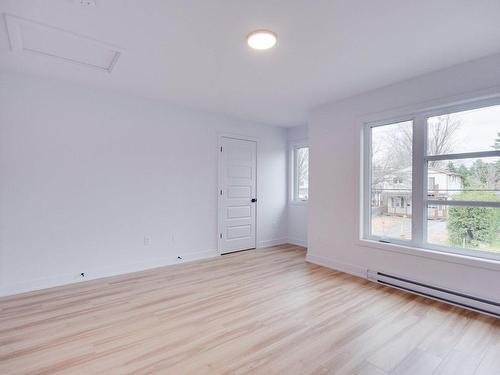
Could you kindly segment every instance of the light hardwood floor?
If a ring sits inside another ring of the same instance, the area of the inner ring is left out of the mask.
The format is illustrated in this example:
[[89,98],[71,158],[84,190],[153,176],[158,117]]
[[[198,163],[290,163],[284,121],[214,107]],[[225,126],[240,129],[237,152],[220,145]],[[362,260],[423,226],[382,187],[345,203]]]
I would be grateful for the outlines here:
[[500,320],[382,286],[351,276],[305,262],[305,249],[296,246],[284,245],[271,248],[237,253],[216,258],[34,292],[0,299],[0,374],[105,374],[244,374],[383,374],[500,374]]

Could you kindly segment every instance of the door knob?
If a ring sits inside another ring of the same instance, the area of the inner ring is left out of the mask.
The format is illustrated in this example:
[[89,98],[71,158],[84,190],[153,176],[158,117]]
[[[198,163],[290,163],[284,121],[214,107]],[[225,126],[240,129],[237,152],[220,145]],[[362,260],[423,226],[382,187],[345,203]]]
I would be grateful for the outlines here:
[[256,198],[252,198],[251,201],[253,203],[257,202],[257,199]]

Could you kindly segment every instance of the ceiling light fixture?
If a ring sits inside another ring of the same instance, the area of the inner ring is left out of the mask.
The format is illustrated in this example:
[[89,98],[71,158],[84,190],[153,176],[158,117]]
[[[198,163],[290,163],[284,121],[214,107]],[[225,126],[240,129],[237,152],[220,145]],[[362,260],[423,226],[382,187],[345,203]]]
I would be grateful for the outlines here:
[[274,32],[267,30],[257,30],[250,33],[247,37],[247,42],[250,47],[254,49],[261,50],[265,50],[274,47],[277,41],[277,36]]

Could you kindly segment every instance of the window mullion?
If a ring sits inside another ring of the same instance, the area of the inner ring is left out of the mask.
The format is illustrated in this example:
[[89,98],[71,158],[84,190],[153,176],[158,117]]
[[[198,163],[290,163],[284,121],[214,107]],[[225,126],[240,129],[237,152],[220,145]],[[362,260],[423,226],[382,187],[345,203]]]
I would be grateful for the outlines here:
[[417,116],[414,120],[413,127],[412,170],[412,241],[415,246],[421,247],[424,242],[426,220],[425,213],[425,196],[427,180],[426,176],[427,172],[425,166],[426,142],[426,119],[422,116]]
[[427,204],[430,205],[454,206],[463,207],[483,207],[496,208],[500,208],[500,202],[494,201],[479,201],[445,200],[427,200]]
[[425,157],[427,161],[450,160],[465,159],[474,158],[493,157],[497,156],[498,158],[500,155],[500,150],[494,150],[492,151],[470,152],[466,153],[450,154],[430,155]]

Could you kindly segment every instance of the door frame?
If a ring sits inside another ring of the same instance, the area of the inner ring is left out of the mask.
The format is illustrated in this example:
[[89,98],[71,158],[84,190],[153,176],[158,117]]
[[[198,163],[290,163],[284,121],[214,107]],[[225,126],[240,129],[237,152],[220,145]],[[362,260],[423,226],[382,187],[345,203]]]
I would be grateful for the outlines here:
[[[223,138],[227,138],[246,141],[251,141],[256,143],[255,188],[255,197],[258,198],[258,162],[259,142],[258,138],[250,136],[221,132],[217,134],[217,149],[218,159],[217,182],[216,190],[217,198],[217,251],[218,255],[222,255],[222,247],[220,235],[221,235],[223,228],[223,224],[222,201],[220,192],[222,188],[223,181],[222,160],[221,154],[222,140]],[[257,237],[258,231],[257,227],[258,207],[259,200],[257,199],[255,206],[255,248],[257,248]]]

